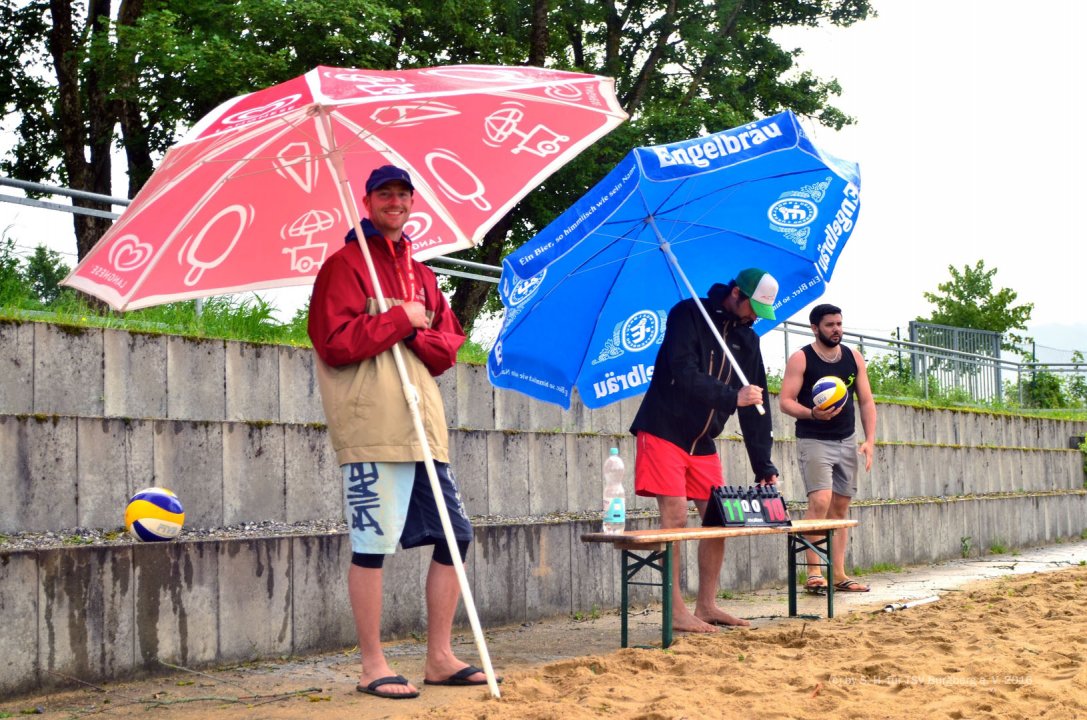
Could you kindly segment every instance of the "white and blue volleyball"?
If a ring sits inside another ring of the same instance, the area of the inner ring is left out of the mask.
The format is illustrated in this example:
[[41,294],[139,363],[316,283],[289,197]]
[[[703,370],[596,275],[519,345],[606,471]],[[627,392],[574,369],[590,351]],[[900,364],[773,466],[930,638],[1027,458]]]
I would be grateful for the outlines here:
[[813,405],[820,410],[832,411],[843,406],[848,399],[848,391],[846,385],[838,376],[825,376],[813,383],[812,394]]
[[168,489],[159,487],[151,487],[139,491],[130,498],[125,511],[125,526],[128,533],[140,541],[155,542],[172,540],[178,536],[184,524],[184,509],[176,494]]

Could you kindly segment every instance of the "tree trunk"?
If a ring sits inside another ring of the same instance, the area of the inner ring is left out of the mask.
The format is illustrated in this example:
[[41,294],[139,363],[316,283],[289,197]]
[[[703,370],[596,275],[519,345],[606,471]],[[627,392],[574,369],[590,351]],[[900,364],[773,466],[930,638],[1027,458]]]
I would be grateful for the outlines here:
[[544,67],[547,56],[549,41],[548,14],[549,5],[548,0],[535,0],[533,4],[531,35],[528,62],[529,66]]
[[[75,189],[110,194],[111,154],[113,120],[106,105],[93,68],[88,71],[86,86],[82,88],[79,70],[84,53],[74,26],[70,3],[65,0],[51,0],[50,7],[53,22],[49,30],[48,44],[58,81],[57,121],[62,147],[62,162],[69,187]],[[73,220],[79,260],[85,257],[111,223],[109,219],[75,214]],[[109,20],[109,0],[100,0],[89,5],[87,35],[94,32],[103,18]],[[73,206],[109,211],[110,205],[73,198]],[[84,154],[86,147],[90,147],[90,162]],[[82,100],[84,90],[88,100],[86,107]]]
[[[114,111],[120,123],[127,163],[129,180],[126,197],[132,199],[154,171],[154,165],[148,141],[148,133],[137,100],[135,71],[133,75],[117,79],[118,93],[121,98],[117,103]],[[143,0],[122,0],[119,7],[117,21],[118,25],[133,26],[142,14],[144,5]]]

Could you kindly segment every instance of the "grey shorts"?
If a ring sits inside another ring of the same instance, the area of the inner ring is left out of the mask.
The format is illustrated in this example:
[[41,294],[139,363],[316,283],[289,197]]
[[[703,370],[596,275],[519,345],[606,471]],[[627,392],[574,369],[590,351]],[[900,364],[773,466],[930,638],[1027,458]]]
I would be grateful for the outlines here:
[[839,495],[853,497],[857,491],[856,477],[859,464],[857,445],[853,434],[841,441],[801,438],[797,439],[797,453],[801,474],[807,493],[828,489]]

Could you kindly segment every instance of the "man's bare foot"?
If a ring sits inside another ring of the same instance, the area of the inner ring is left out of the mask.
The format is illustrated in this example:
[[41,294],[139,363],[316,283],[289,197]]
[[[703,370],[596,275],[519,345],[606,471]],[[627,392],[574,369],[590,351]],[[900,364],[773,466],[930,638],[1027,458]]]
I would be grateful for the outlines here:
[[698,619],[709,625],[714,626],[747,627],[751,624],[746,620],[742,619],[725,612],[719,608],[714,607],[710,611],[706,612],[696,610],[695,615]]
[[690,612],[679,615],[673,615],[673,621],[672,623],[673,631],[682,632],[709,633],[717,632],[717,628],[714,625],[704,622]]

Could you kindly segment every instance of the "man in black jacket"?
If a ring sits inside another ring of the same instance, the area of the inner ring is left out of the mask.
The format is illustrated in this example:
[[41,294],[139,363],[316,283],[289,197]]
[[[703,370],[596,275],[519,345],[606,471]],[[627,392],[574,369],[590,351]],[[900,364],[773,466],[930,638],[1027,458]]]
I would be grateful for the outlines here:
[[[771,461],[772,436],[769,406],[761,416],[754,406],[764,403],[765,369],[757,335],[750,326],[760,317],[773,320],[778,283],[766,272],[753,268],[741,271],[728,285],[714,284],[707,298],[682,300],[671,309],[649,388],[630,429],[637,439],[635,471],[636,495],[657,498],[662,528],[686,527],[691,500],[703,516],[713,487],[723,485],[725,479],[714,441],[736,410],[756,483],[775,484],[779,472]],[[724,555],[724,539],[701,540],[698,549],[699,585],[694,613],[686,607],[679,586],[679,561],[673,564],[673,628],[678,631],[714,632],[718,625],[748,626],[748,622],[717,608],[716,597]],[[743,385],[695,302],[701,302],[751,385]]]

